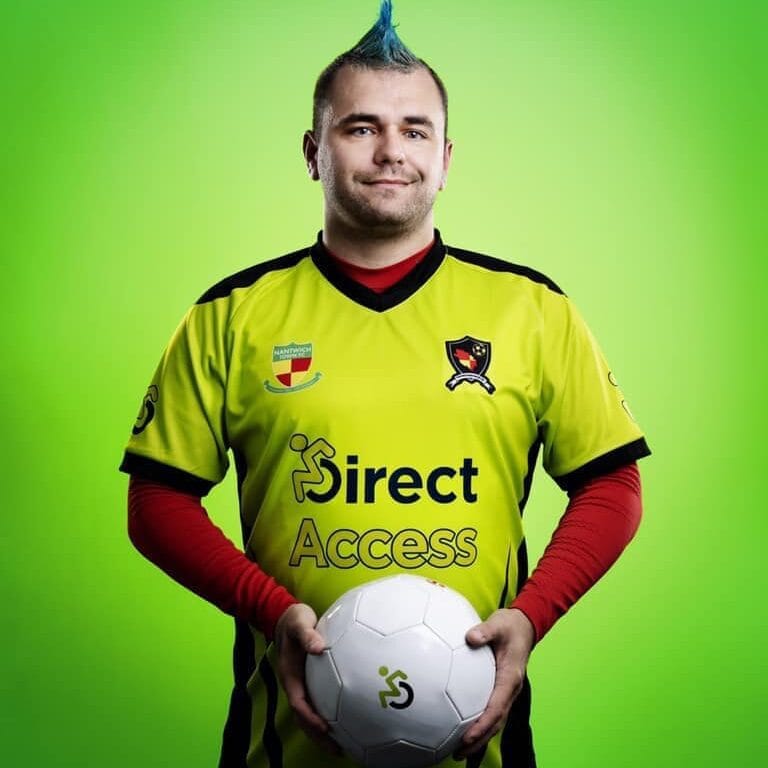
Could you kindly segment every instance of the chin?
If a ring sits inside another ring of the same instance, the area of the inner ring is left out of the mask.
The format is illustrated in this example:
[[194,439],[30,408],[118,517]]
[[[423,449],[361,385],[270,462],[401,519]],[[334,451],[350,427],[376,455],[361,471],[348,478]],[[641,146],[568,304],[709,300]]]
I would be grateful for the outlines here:
[[359,230],[365,229],[369,235],[389,236],[413,230],[422,224],[431,211],[434,200],[422,199],[405,201],[392,199],[372,199],[355,196],[348,196],[344,198],[337,197],[335,207],[349,226]]
[[406,225],[415,219],[414,210],[392,209],[386,207],[369,205],[362,205],[352,206],[347,208],[347,214],[351,220],[366,226],[375,226],[379,225],[390,226],[399,226]]
[[353,220],[355,228],[360,230],[364,230],[368,236],[384,238],[402,234],[416,229],[423,219],[414,219],[410,217],[378,216],[357,217]]

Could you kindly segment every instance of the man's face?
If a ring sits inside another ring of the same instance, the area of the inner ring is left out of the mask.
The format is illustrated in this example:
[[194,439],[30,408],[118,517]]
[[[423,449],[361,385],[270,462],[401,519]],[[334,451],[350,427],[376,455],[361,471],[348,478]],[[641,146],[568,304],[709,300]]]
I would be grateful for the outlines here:
[[444,114],[442,101],[436,85],[426,68],[418,68],[406,73],[395,70],[372,70],[346,66],[337,73],[331,92],[330,104],[324,111],[319,138],[310,132],[305,135],[304,149],[310,175],[322,182],[326,207],[326,221],[336,222],[353,229],[364,229],[368,235],[388,236],[414,230],[430,219],[436,193],[445,185],[452,147],[444,138]]

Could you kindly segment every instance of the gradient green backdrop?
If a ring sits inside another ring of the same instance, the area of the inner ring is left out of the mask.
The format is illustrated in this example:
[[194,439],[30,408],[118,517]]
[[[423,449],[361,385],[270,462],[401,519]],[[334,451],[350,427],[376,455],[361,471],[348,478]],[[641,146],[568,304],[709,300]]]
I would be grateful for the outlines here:
[[[531,265],[553,277],[576,300],[605,350],[655,453],[643,463],[645,522],[619,565],[547,636],[532,659],[537,744],[541,768],[765,765],[765,400],[758,391],[765,368],[765,322],[758,203],[764,209],[765,19],[759,2],[534,2],[399,0],[395,10],[403,39],[441,72],[450,91],[454,166],[436,215],[446,241]],[[299,153],[314,77],[333,56],[356,41],[376,15],[376,0],[278,3],[186,0],[3,3],[0,27],[2,90],[3,401],[2,638],[0,761],[7,766],[213,767],[229,691],[232,621],[170,581],[133,551],[124,532],[126,478],[116,472],[123,446],[156,361],[181,315],[206,287],[232,271],[309,243],[321,223],[321,189],[307,180]],[[526,514],[532,556],[539,555],[563,508],[564,498],[542,473]],[[209,499],[212,517],[238,538],[232,478]]]

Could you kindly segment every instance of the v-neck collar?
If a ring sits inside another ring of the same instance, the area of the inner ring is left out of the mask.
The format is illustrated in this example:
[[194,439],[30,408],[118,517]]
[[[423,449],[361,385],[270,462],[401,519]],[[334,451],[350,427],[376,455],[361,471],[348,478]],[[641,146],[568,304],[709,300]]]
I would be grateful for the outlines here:
[[445,255],[445,248],[442,242],[439,231],[435,228],[433,245],[420,263],[399,281],[385,291],[378,293],[353,280],[342,272],[329,254],[322,241],[322,232],[318,233],[317,241],[310,249],[312,259],[315,265],[327,280],[338,290],[353,301],[373,311],[382,312],[395,307],[410,297],[424,285],[435,272],[442,262]]

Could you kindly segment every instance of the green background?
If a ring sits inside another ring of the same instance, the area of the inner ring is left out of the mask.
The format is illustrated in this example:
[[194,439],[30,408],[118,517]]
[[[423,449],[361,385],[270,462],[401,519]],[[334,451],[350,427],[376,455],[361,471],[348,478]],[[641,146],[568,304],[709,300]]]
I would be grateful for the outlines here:
[[[438,69],[449,88],[455,164],[438,205],[437,220],[448,242],[531,265],[554,278],[575,299],[606,352],[655,453],[642,463],[646,519],[623,559],[544,640],[533,656],[534,724],[541,767],[765,765],[766,732],[764,515],[765,407],[760,391],[766,347],[758,204],[765,207],[765,18],[758,2],[533,2],[400,0],[395,9],[403,40]],[[179,317],[207,286],[237,269],[309,243],[322,222],[320,188],[307,180],[299,151],[315,76],[334,55],[355,42],[375,17],[375,2],[221,2],[190,0],[42,2],[3,4],[0,21],[4,311],[2,368],[3,444],[1,761],[12,766],[213,766],[228,700],[231,620],[176,585],[132,550],[125,533],[125,478],[115,470],[151,372]],[[542,472],[526,515],[532,556],[540,553],[564,506],[564,498]],[[211,516],[237,539],[234,486],[230,477],[209,499]]]

